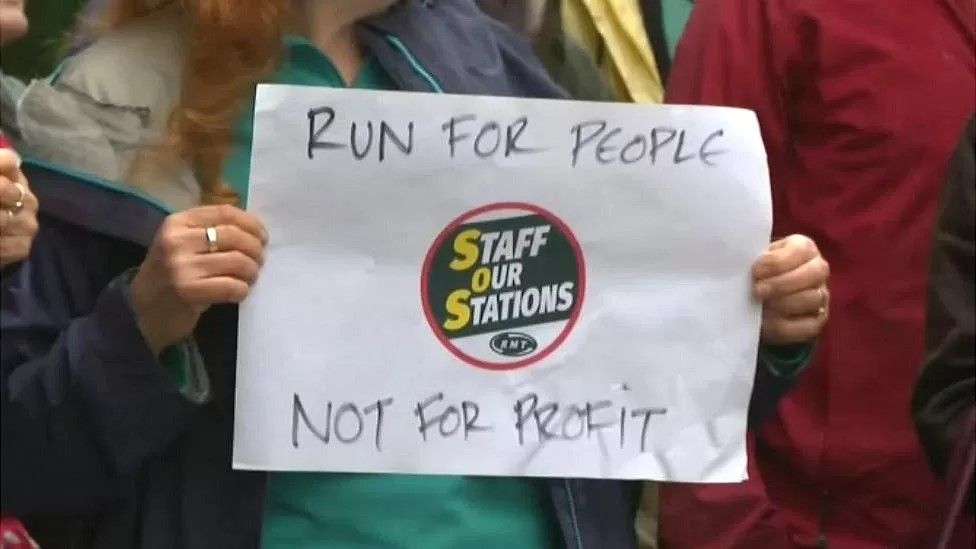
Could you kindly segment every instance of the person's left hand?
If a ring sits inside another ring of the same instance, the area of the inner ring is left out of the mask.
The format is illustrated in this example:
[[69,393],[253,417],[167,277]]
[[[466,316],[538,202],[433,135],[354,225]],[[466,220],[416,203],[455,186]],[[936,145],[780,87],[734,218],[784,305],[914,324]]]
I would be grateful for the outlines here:
[[829,266],[812,240],[802,235],[793,235],[774,241],[753,265],[754,293],[763,302],[762,335],[763,344],[784,345],[810,341],[819,335],[829,316],[829,291],[827,285],[829,274]]

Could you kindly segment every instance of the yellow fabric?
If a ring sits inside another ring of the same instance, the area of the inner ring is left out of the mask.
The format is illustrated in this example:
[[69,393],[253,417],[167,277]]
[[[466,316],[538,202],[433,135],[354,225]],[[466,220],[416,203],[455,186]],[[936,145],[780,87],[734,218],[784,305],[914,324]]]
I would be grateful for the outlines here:
[[646,482],[643,487],[641,499],[636,521],[635,526],[638,542],[639,549],[658,549],[658,525],[659,493],[658,484],[651,482]]
[[644,103],[659,103],[663,101],[664,89],[651,44],[648,39],[638,0],[560,0],[564,30],[589,53],[612,86],[618,99],[622,101]]

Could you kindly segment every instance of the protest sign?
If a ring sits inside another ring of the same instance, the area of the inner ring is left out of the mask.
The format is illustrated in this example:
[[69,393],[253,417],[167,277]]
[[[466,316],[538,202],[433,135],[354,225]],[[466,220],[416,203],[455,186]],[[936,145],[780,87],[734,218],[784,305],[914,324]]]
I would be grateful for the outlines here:
[[249,208],[266,222],[271,238],[261,276],[240,313],[234,452],[234,467],[245,469],[613,478],[732,483],[746,477],[746,415],[754,378],[761,310],[750,294],[750,265],[768,243],[771,221],[768,176],[757,120],[750,111],[712,107],[670,107],[332,89],[269,85],[257,90]]

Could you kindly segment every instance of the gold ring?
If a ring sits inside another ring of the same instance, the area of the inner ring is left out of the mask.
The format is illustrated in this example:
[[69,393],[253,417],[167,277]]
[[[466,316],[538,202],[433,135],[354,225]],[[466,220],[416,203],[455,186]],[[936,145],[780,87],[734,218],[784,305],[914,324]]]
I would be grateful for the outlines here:
[[14,185],[18,191],[19,195],[14,204],[12,208],[10,208],[11,215],[14,216],[20,213],[24,209],[25,205],[24,201],[27,195],[27,191],[25,187],[22,183],[18,182],[13,182]]
[[209,253],[213,253],[218,251],[218,234],[216,226],[210,226],[205,229],[205,236],[207,243],[207,248]]

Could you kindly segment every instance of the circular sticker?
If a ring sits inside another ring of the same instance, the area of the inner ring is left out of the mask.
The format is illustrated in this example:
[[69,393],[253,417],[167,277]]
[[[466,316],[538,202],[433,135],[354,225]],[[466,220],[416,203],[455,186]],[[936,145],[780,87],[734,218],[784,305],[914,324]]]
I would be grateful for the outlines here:
[[421,279],[422,302],[426,319],[437,338],[456,357],[470,365],[491,370],[510,370],[528,366],[548,356],[568,337],[580,313],[585,293],[585,268],[581,247],[568,226],[553,214],[537,206],[521,203],[498,203],[481,207],[465,213],[451,223],[437,236],[424,261]]

